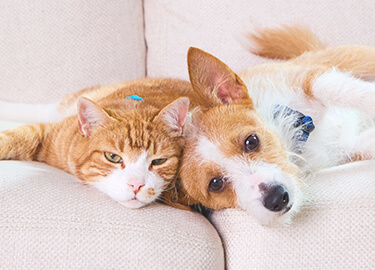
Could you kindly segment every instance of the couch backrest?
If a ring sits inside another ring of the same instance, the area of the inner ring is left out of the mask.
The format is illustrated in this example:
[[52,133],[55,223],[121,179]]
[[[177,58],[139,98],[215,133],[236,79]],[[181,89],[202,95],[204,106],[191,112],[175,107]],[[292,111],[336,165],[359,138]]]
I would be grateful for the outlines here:
[[145,32],[148,49],[147,62],[147,74],[152,77],[169,76],[188,79],[186,60],[186,52],[190,46],[196,46],[214,55],[229,65],[234,71],[238,72],[252,65],[258,64],[266,60],[249,54],[238,41],[238,36],[243,36],[258,27],[274,27],[284,24],[303,24],[307,26],[328,45],[358,44],[375,46],[375,5],[373,1],[359,0],[336,1],[318,0],[290,0],[286,1],[274,0],[238,0],[234,1],[222,0],[209,1],[195,0],[178,1],[174,0],[144,0],[145,16]]
[[34,1],[0,1],[0,100],[19,102],[53,102],[68,93],[99,84],[103,85],[143,77],[175,77],[188,79],[186,55],[189,46],[196,46],[213,54],[228,64],[233,70],[238,72],[249,66],[261,63],[267,60],[250,54],[240,44],[236,38],[249,32],[258,27],[267,27],[293,23],[306,24],[328,45],[359,44],[375,46],[375,6],[373,1],[358,0],[338,1],[318,0],[314,1],[302,0],[281,1],[277,0],[238,0],[234,1],[220,0],[211,1],[191,0],[178,1],[174,0],[131,0],[60,1],[36,0]]
[[133,79],[145,76],[145,47],[143,31],[143,11],[142,0],[127,1],[119,0],[113,0],[77,1],[73,0],[63,1],[38,0],[34,1],[0,1],[0,100],[16,102],[54,102],[64,95],[93,85],[106,84]]

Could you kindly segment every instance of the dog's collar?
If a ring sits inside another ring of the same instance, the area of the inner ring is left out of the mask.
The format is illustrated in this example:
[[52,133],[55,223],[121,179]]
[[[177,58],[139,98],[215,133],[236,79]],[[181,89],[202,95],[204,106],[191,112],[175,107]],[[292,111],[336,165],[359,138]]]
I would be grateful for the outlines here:
[[300,154],[303,150],[303,148],[308,139],[310,134],[315,128],[312,118],[309,116],[307,116],[300,112],[283,105],[276,105],[274,109],[273,114],[274,119],[277,119],[279,117],[292,117],[294,121],[292,125],[293,134],[292,139],[295,142],[294,149],[295,152]]
[[132,96],[127,96],[126,99],[131,99],[139,101],[142,101],[143,99],[137,95],[130,95]]

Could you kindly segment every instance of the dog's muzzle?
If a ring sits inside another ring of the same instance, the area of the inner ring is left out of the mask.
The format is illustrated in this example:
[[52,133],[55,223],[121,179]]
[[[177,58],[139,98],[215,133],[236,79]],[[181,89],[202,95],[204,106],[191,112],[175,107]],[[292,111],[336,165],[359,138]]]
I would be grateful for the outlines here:
[[[268,185],[264,184],[260,184],[259,187],[263,194],[262,198],[262,202],[265,207],[266,208],[271,211],[275,212],[279,212],[287,208],[289,201],[289,194],[287,190],[286,190],[284,186],[278,184]],[[287,210],[290,210],[290,206],[289,209]],[[284,213],[287,212],[286,210]]]

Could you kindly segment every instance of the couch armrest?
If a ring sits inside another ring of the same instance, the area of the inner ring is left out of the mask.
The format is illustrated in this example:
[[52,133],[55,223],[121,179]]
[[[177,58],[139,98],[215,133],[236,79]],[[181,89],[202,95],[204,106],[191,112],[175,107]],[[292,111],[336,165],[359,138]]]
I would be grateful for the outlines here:
[[200,214],[176,209],[160,204],[155,204],[139,209],[129,209],[112,200],[99,191],[85,186],[74,177],[47,165],[35,162],[0,161],[0,260],[2,269],[174,269],[224,269],[224,255],[221,241],[214,227]]
[[360,269],[373,269],[375,265],[374,237],[375,233],[375,170],[375,161],[360,161],[320,172],[312,183],[307,183],[306,192],[306,202],[300,213],[289,227],[282,227],[272,228],[259,225],[252,217],[239,210],[230,209],[214,213],[210,218],[222,237],[226,254],[227,269]]

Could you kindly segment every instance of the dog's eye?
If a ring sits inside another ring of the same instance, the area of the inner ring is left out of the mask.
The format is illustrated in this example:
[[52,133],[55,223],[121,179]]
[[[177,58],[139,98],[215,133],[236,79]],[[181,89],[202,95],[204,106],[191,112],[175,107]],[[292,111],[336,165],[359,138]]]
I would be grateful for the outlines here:
[[209,184],[209,191],[217,193],[217,192],[221,192],[225,187],[226,182],[223,177],[216,177],[212,179],[211,180]]
[[248,152],[254,151],[258,150],[260,145],[260,141],[258,137],[255,133],[253,133],[245,139],[244,143],[245,151]]

